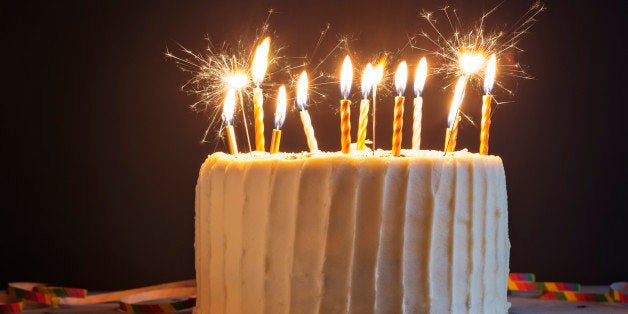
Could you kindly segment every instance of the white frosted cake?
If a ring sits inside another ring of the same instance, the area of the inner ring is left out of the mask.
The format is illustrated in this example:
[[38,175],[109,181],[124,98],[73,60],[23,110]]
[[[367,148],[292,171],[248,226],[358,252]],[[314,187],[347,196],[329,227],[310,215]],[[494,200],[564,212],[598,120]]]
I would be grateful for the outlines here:
[[217,153],[210,155],[201,168],[196,193],[195,245],[197,294],[196,313],[450,313],[506,313],[508,308],[506,295],[510,245],[508,238],[506,185],[503,166],[500,157],[458,152],[444,156],[442,151],[403,151],[404,157],[391,157],[381,150],[377,155],[343,155],[339,153],[232,155]]

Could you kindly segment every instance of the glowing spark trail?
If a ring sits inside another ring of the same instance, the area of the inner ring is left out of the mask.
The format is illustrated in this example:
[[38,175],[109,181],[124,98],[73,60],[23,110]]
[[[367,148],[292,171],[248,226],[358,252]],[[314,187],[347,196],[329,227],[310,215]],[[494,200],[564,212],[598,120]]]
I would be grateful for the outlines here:
[[[444,61],[440,66],[434,68],[435,73],[442,74],[447,78],[457,78],[466,75],[469,82],[481,86],[483,78],[483,69],[489,56],[495,54],[499,59],[502,54],[519,52],[523,51],[518,45],[524,34],[528,33],[533,26],[537,16],[546,9],[540,2],[535,2],[519,20],[511,26],[511,30],[499,30],[490,32],[486,31],[486,20],[497,10],[498,6],[483,14],[480,19],[471,25],[463,25],[455,11],[446,6],[440,11],[445,17],[447,24],[451,29],[451,35],[446,36],[447,32],[441,29],[437,24],[434,13],[425,11],[421,13],[421,17],[430,25],[431,31],[421,31],[418,36],[425,39],[435,47],[435,51],[427,50]],[[500,64],[500,72],[502,77],[506,76],[522,78],[531,78],[517,62],[513,64]],[[512,91],[506,88],[497,81],[496,84],[512,95]],[[426,49],[413,45],[413,47],[422,50]],[[455,20],[451,19],[453,13]]]

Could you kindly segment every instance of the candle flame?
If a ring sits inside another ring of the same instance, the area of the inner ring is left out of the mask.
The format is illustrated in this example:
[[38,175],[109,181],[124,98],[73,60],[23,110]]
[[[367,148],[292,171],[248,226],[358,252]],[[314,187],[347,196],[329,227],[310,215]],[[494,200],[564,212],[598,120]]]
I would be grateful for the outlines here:
[[407,80],[408,71],[407,68],[407,64],[404,60],[399,64],[395,77],[395,84],[396,90],[399,96],[403,95],[405,91]]
[[261,85],[267,69],[268,63],[270,43],[270,38],[267,36],[257,48],[254,55],[252,66],[252,77],[253,81],[258,88]]
[[280,129],[283,125],[285,121],[286,113],[287,100],[286,89],[284,85],[281,85],[278,91],[277,104],[277,105],[275,113],[275,128]]
[[427,62],[425,57],[422,57],[418,65],[415,76],[414,85],[414,91],[416,96],[421,96],[425,84],[427,73]]
[[363,98],[368,98],[374,83],[376,74],[374,69],[370,62],[368,63],[365,68],[363,74],[361,84],[361,90]]
[[223,120],[226,125],[231,125],[232,123],[236,101],[236,96],[235,89],[231,88],[227,91],[227,93],[224,102],[223,108],[223,112],[222,116]]
[[486,71],[485,69],[484,88],[485,94],[490,94],[492,90],[494,83],[496,72],[496,58],[495,54],[492,54],[487,64]]
[[347,55],[344,60],[341,70],[341,75],[340,84],[341,94],[344,99],[348,98],[350,93],[352,83],[352,79],[353,73],[351,60],[349,56]]
[[296,102],[299,109],[301,111],[305,110],[307,105],[308,83],[308,78],[305,70],[300,75],[297,86],[297,91]]
[[461,76],[456,83],[454,95],[452,101],[448,118],[448,126],[451,127],[458,114],[458,111],[462,103],[465,94],[466,80],[467,80],[466,76]]
[[464,52],[460,54],[459,61],[460,67],[463,72],[467,75],[477,72],[481,68],[484,61],[483,55],[478,52]]
[[241,89],[247,85],[248,83],[248,76],[245,74],[241,72],[235,72],[225,76],[224,80],[227,85],[228,88],[233,89]]

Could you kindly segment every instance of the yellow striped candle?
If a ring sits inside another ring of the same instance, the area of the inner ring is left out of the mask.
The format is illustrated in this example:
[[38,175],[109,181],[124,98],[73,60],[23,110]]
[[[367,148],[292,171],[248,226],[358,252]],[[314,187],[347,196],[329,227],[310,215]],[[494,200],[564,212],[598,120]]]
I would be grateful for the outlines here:
[[490,58],[487,65],[485,73],[484,86],[485,95],[483,96],[482,101],[483,102],[482,109],[481,129],[480,136],[480,146],[479,153],[482,155],[488,155],[489,139],[489,130],[491,122],[491,98],[492,100],[491,92],[494,84],[494,80],[496,72],[496,57],[494,53]]
[[260,87],[265,75],[267,69],[268,63],[270,39],[267,36],[257,48],[254,55],[252,66],[252,76],[255,86],[253,94],[255,130],[255,135],[256,151],[265,151],[264,121],[263,98],[263,92]]

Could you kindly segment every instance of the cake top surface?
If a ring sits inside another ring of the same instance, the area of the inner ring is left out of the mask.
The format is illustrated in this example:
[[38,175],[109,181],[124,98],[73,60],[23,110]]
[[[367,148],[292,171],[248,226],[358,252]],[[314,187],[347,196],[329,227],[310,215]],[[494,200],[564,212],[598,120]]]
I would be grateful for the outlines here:
[[429,150],[401,150],[401,156],[395,158],[391,153],[391,151],[378,149],[374,154],[371,150],[355,151],[345,155],[341,152],[329,152],[319,151],[315,152],[283,153],[272,154],[265,152],[254,151],[250,153],[229,154],[222,152],[213,153],[209,157],[239,161],[268,160],[295,160],[318,159],[347,159],[362,160],[366,161],[375,159],[380,160],[428,159],[433,159],[472,158],[478,158],[501,159],[497,156],[489,155],[487,156],[469,152],[466,149],[445,154],[443,151]]

